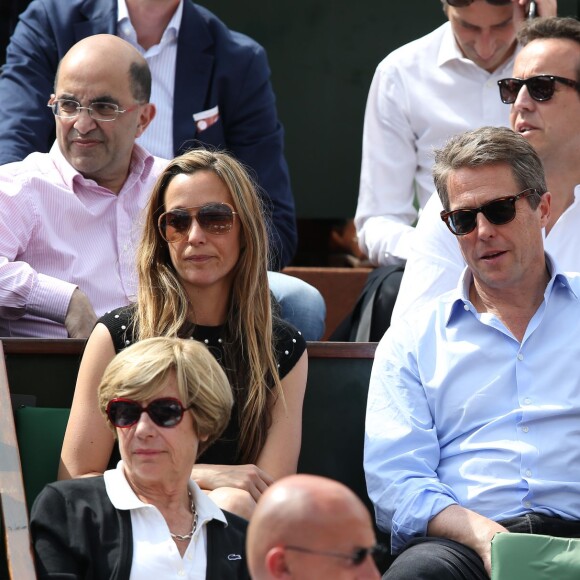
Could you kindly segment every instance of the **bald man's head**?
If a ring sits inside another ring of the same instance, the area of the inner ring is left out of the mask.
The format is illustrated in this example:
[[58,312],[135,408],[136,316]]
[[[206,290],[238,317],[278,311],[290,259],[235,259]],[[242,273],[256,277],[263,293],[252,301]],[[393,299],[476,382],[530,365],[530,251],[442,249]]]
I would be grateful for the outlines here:
[[155,115],[155,108],[149,101],[151,86],[151,75],[146,61],[136,49],[124,40],[112,35],[94,35],[81,40],[70,49],[60,62],[55,83],[55,92],[48,103],[54,107],[58,145],[64,157],[79,173],[116,193],[120,191],[128,175],[135,139],[141,135]]
[[147,61],[132,45],[117,36],[105,34],[101,34],[88,37],[81,40],[72,47],[63,58],[58,66],[54,84],[55,92],[58,82],[59,72],[62,64],[66,63],[67,59],[77,59],[82,63],[95,56],[100,63],[104,58],[109,66],[119,66],[126,69],[133,97],[136,101],[144,103],[149,102],[151,94],[152,76]]
[[[362,502],[350,489],[336,481],[321,477],[301,474],[287,477],[273,484],[261,498],[253,515],[248,529],[247,546],[248,559],[252,577],[256,580],[287,577],[301,579],[330,577],[335,578],[379,578],[378,573],[370,557],[355,567],[350,559],[309,553],[309,551],[335,552],[349,556],[358,549],[372,547],[376,542],[370,514]],[[300,547],[308,551],[295,550]]]

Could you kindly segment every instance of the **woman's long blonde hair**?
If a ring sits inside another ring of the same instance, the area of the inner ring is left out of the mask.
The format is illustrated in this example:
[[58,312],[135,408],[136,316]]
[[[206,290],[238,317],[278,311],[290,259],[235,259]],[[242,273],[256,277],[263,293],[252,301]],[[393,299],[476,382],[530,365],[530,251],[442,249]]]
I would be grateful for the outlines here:
[[191,333],[193,321],[187,319],[191,310],[188,297],[172,264],[167,244],[160,235],[157,225],[158,216],[165,211],[164,200],[167,187],[175,175],[209,171],[218,176],[229,190],[241,225],[240,256],[235,269],[225,328],[224,369],[232,386],[237,405],[240,428],[240,439],[238,443],[238,458],[243,463],[255,463],[265,441],[270,422],[270,410],[275,398],[282,394],[273,342],[272,321],[272,307],[267,277],[268,241],[264,212],[256,187],[242,165],[227,154],[198,149],[184,154],[172,160],[158,178],[147,206],[141,243],[137,255],[138,280],[139,284],[136,312],[136,328],[138,340],[159,336],[183,337]]

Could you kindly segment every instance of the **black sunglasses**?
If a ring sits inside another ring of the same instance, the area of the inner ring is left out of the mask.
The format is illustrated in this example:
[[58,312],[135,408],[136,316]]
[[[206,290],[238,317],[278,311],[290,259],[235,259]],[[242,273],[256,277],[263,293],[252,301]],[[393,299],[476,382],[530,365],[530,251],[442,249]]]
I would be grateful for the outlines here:
[[194,219],[198,222],[199,226],[206,232],[217,235],[221,235],[226,234],[231,231],[234,221],[234,216],[237,214],[229,204],[225,203],[212,202],[199,206],[184,208],[177,208],[166,212],[161,215],[158,220],[158,226],[160,233],[164,240],[170,243],[180,242],[188,236]]
[[[465,7],[471,5],[475,0],[446,0],[447,4],[454,7]],[[486,0],[489,4],[497,6],[501,6],[510,4],[512,0]]]
[[337,552],[313,550],[305,547],[290,545],[286,545],[284,549],[312,554],[349,560],[353,566],[359,566],[364,562],[368,555],[371,555],[377,564],[382,564],[389,551],[387,547],[381,544],[377,544],[368,548],[357,548],[350,554],[346,554]]
[[178,399],[166,397],[153,400],[145,407],[133,400],[124,398],[116,398],[109,401],[106,410],[107,416],[109,420],[115,427],[122,428],[127,428],[136,424],[139,420],[142,413],[146,412],[154,423],[161,427],[173,427],[179,424],[183,417],[185,411],[191,407],[184,408]]
[[535,195],[541,195],[536,189],[527,189],[515,195],[498,198],[483,205],[477,208],[461,209],[441,212],[441,218],[446,224],[449,229],[454,235],[459,236],[468,234],[475,229],[477,221],[477,214],[481,212],[489,222],[495,225],[503,225],[509,223],[515,218],[516,212],[515,204],[517,200]]
[[511,78],[507,78],[497,81],[499,86],[500,96],[503,103],[508,104],[514,103],[522,86],[526,86],[532,99],[540,102],[549,100],[554,96],[556,82],[572,87],[580,91],[580,84],[573,80],[562,77],[550,75],[539,75],[527,79]]

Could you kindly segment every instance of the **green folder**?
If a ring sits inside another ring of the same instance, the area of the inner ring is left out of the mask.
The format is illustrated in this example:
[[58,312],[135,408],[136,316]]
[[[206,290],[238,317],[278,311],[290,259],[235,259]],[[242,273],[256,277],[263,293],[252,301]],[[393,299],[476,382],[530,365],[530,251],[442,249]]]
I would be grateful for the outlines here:
[[580,580],[580,539],[559,538],[550,536],[516,533],[499,533],[494,536],[491,544],[492,580]]

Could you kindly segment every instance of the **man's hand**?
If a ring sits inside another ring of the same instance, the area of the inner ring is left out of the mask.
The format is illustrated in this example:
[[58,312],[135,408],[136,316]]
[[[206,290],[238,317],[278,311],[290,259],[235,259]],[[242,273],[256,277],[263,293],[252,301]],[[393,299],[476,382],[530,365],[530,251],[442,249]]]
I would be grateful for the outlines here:
[[[550,17],[557,16],[557,0],[536,0],[537,10],[537,16],[544,17]],[[519,0],[519,2],[525,6],[529,3],[528,0]]]
[[77,287],[71,297],[64,323],[70,338],[87,338],[94,328],[97,318],[93,308],[87,296]]
[[491,541],[496,533],[509,531],[496,522],[458,505],[451,505],[444,509],[429,522],[427,532],[429,536],[444,537],[459,542],[473,549],[482,559],[487,572],[491,577]]
[[[536,0],[536,16],[547,17],[557,16],[557,0]],[[514,21],[517,27],[526,19],[528,12],[530,0],[513,0],[514,4]]]

